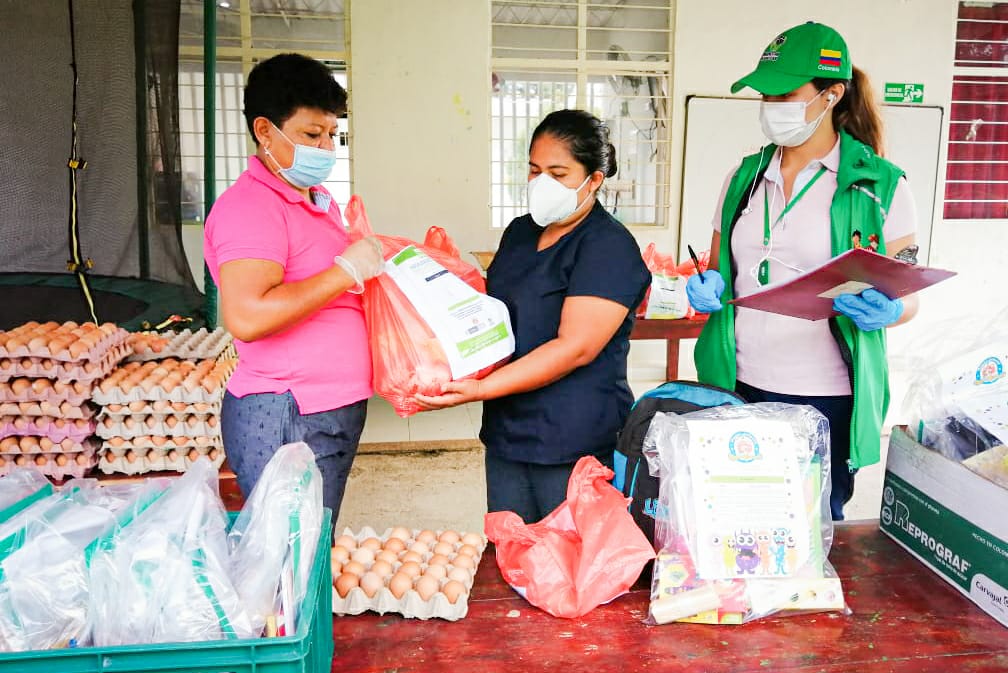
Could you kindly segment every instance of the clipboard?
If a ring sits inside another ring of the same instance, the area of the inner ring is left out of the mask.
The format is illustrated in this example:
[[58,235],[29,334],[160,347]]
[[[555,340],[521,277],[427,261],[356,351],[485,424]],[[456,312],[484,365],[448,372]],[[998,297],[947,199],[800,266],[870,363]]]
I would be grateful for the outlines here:
[[815,321],[837,315],[832,306],[834,297],[844,293],[857,294],[868,288],[874,288],[891,298],[900,298],[954,276],[956,272],[918,265],[885,256],[864,248],[854,248],[835,257],[825,263],[786,282],[734,299],[729,302],[737,306]]

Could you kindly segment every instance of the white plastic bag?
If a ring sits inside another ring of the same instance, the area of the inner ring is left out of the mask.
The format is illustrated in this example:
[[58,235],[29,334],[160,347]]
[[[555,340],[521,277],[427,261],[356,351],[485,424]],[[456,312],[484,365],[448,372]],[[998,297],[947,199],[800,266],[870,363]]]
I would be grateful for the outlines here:
[[[231,529],[228,540],[231,551],[232,577],[256,635],[261,633],[269,616],[276,616],[288,635],[293,634],[296,628],[297,610],[307,593],[312,563],[320,536],[323,516],[322,499],[322,479],[311,448],[302,442],[281,446],[268,463]],[[284,605],[278,604],[278,597],[285,596]]]
[[833,526],[829,509],[830,477],[828,425],[824,416],[810,406],[765,403],[706,409],[682,415],[657,413],[643,444],[650,472],[659,478],[659,511],[656,517],[655,544],[659,551],[654,568],[649,622],[688,621],[703,623],[742,623],[780,611],[845,610],[841,584],[827,557],[832,541]]
[[46,489],[48,495],[53,492],[52,485],[46,477],[36,470],[31,468],[19,467],[0,479],[0,512],[15,505],[27,497]]

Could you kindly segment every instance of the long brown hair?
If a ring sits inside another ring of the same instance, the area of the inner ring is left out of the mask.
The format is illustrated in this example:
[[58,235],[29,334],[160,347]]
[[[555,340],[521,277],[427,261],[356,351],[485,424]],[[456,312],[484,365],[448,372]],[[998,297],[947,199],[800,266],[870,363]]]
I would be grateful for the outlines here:
[[[834,127],[843,129],[856,139],[873,148],[877,155],[884,156],[884,131],[880,108],[868,75],[857,67],[852,67],[852,80],[844,80],[845,93],[834,109],[832,115]],[[821,90],[837,83],[837,79],[817,78],[812,81]]]

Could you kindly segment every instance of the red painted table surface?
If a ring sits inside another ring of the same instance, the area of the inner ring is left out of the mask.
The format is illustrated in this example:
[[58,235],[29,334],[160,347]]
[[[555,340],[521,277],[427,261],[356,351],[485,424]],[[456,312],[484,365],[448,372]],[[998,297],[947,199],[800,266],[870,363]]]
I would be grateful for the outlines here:
[[785,671],[837,673],[1008,672],[1008,631],[881,533],[876,521],[838,524],[830,558],[840,576],[851,614],[821,613],[766,618],[738,626],[675,624],[650,627],[641,622],[647,615],[649,589],[640,587],[579,619],[559,619],[537,609],[515,594],[501,579],[491,548],[480,563],[466,617],[456,622],[407,619],[395,614],[334,617],[335,654],[332,671],[344,673],[438,673],[562,671],[566,673],[633,671],[685,671],[698,672]]

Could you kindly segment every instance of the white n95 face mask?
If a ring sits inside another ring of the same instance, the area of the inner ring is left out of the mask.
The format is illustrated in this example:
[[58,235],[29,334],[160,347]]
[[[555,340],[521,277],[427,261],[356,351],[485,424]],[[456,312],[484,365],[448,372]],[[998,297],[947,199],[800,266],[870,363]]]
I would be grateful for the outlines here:
[[817,95],[807,102],[774,102],[762,101],[760,109],[760,120],[762,129],[767,138],[776,145],[786,147],[794,147],[803,144],[815,131],[830,108],[828,105],[819,116],[810,122],[805,122],[805,109],[824,92],[820,91]]
[[544,228],[550,224],[567,218],[577,210],[583,203],[577,202],[577,192],[590,180],[591,174],[577,187],[573,189],[564,185],[546,173],[541,173],[527,184],[527,197],[529,205],[529,211],[536,224]]

